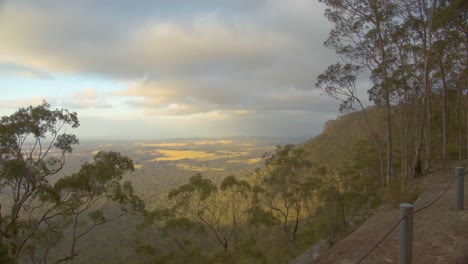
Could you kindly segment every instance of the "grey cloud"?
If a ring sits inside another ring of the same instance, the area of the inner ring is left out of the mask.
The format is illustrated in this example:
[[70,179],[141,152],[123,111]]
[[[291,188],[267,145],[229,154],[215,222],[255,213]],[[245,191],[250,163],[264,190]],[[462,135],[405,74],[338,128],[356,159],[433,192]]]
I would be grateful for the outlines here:
[[204,68],[208,69],[221,65],[230,65],[236,68],[256,67],[267,64],[269,59],[288,45],[288,39],[280,33],[257,28],[253,25],[240,23],[226,23],[220,16],[209,14],[201,14],[188,22],[168,20],[157,20],[150,18],[144,18],[130,26],[121,26],[116,17],[100,16],[93,16],[80,9],[63,10],[58,7],[45,10],[38,7],[34,8],[24,5],[7,4],[0,12],[0,32],[5,38],[0,45],[0,60],[10,60],[32,67],[58,71],[98,74],[121,78],[138,77],[147,73],[164,74],[171,73],[198,72]]
[[[317,75],[336,60],[333,53],[322,46],[331,27],[323,16],[323,7],[315,1],[301,0],[288,1],[278,0],[201,1],[193,2],[181,1],[90,1],[27,1],[19,0],[6,2],[0,9],[0,34],[7,37],[0,42],[0,61],[12,61],[22,67],[42,72],[55,72],[99,76],[120,80],[133,80],[146,76],[150,77],[114,94],[123,97],[129,107],[142,109],[149,116],[181,116],[202,114],[218,116],[228,116],[235,126],[231,126],[221,118],[217,121],[218,127],[226,127],[227,131],[254,126],[251,131],[264,132],[272,131],[275,126],[283,132],[293,125],[305,131],[336,114],[339,103],[321,95],[314,87]],[[112,107],[107,101],[95,98],[86,100],[62,101],[73,109]]]
[[104,98],[101,95],[97,94],[96,90],[92,88],[88,88],[81,91],[77,93],[64,96],[52,96],[54,95],[47,96],[18,99],[0,100],[0,108],[3,109],[15,110],[22,107],[26,107],[31,105],[34,106],[38,105],[42,103],[42,101],[46,101],[53,107],[57,107],[69,109],[75,111],[75,110],[92,109],[97,109],[112,108],[113,106]]
[[[260,81],[255,78],[245,80],[237,79],[213,79],[193,78],[182,80],[144,80],[124,90],[114,94],[114,96],[132,97],[126,102],[132,107],[147,109],[146,113],[159,114],[168,113],[184,115],[184,114],[203,113],[217,110],[226,111],[243,109],[252,112],[271,110],[298,110],[319,113],[336,113],[338,108],[338,102],[322,94],[321,90],[314,88],[297,86],[288,83],[278,84],[274,80],[270,81],[266,80]],[[313,86],[314,77],[309,77],[307,85]],[[169,109],[174,111],[167,111]]]
[[[8,38],[0,46],[0,51],[9,50],[15,54],[6,58],[16,59],[29,66],[42,66],[51,70],[109,75],[115,77],[139,77],[147,73],[184,75],[192,73],[199,74],[206,74],[213,71],[236,72],[245,72],[268,68],[276,62],[291,57],[295,59],[308,57],[321,60],[324,48],[316,39],[324,36],[321,32],[329,30],[319,23],[325,22],[320,10],[311,10],[305,13],[297,8],[292,11],[281,5],[282,1],[226,1],[196,5],[202,7],[177,7],[176,3],[161,1],[145,1],[129,6],[128,2],[90,1],[78,2],[47,2],[38,4],[33,1],[6,2],[0,14],[0,32]],[[118,10],[140,9],[142,13],[139,18]],[[161,17],[158,7],[169,10],[174,17]],[[126,5],[127,9],[119,8]],[[295,64],[295,68],[302,66]]]
[[0,62],[0,74],[10,75],[20,77],[28,78],[47,79],[51,79],[52,77],[49,73],[41,70],[13,63],[4,62]]
[[[77,133],[81,138],[108,139],[112,137],[115,139],[145,139],[164,138],[187,137],[212,137],[244,135],[249,136],[282,136],[307,138],[312,137],[320,133],[323,129],[324,122],[337,116],[333,114],[326,115],[303,112],[293,112],[273,111],[271,112],[265,112],[260,115],[236,116],[230,119],[208,120],[193,119],[181,120],[171,120],[147,119],[144,123],[140,120],[109,120],[100,118],[84,117],[80,119],[81,125]],[[144,133],[139,133],[135,131],[144,131]]]

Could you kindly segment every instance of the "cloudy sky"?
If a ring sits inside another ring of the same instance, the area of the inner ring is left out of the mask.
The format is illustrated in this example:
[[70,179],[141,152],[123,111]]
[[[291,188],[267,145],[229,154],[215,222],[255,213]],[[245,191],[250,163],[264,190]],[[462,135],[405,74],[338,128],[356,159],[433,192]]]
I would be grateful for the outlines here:
[[45,99],[55,107],[63,107],[78,113],[82,125],[74,132],[83,138],[146,139],[181,137],[216,137],[237,135],[311,137],[321,132],[324,122],[337,116],[338,102],[323,95],[314,85],[316,76],[337,60],[333,52],[322,46],[331,27],[323,15],[324,5],[312,0],[203,0],[197,1],[175,0],[122,1],[110,0],[53,1],[33,0],[0,0],[0,115],[9,115],[20,107],[38,104]]

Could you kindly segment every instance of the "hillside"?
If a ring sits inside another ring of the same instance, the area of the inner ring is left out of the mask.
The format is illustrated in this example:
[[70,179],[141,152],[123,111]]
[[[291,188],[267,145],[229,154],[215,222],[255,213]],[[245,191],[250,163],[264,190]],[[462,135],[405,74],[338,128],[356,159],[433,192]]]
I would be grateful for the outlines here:
[[[356,148],[360,144],[367,148],[372,156],[375,151],[372,146],[369,139],[369,130],[364,118],[363,111],[353,112],[341,116],[334,120],[329,120],[324,126],[324,130],[322,133],[300,145],[305,150],[309,153],[310,159],[316,163],[329,168],[340,168],[350,163],[353,158]],[[377,133],[379,141],[383,141],[384,129],[384,115],[383,110],[376,107],[369,107],[366,111],[373,130]]]
[[[465,211],[453,211],[454,203],[454,190],[453,186],[434,204],[414,215],[414,238],[413,263],[468,263],[468,212],[467,208],[468,202],[468,181],[465,180]],[[295,264],[316,263],[355,263],[377,243],[389,230],[396,222],[399,216],[399,210],[385,204],[375,210],[373,215],[351,234],[313,261],[312,251],[308,251],[291,262]],[[421,189],[422,193],[414,204],[416,211],[433,201],[449,186],[453,179],[453,167],[458,166],[468,167],[468,160],[460,162],[454,162],[445,168],[436,171],[424,177],[413,181],[413,186]],[[398,263],[398,227],[361,263]]]

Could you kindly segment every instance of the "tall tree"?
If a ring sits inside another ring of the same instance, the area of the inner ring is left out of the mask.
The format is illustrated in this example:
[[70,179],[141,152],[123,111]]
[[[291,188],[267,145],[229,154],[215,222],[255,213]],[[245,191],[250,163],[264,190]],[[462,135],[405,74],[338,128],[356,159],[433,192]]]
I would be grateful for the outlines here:
[[393,43],[389,38],[394,30],[395,26],[395,17],[396,7],[391,1],[377,0],[345,0],[341,1],[333,0],[319,0],[327,5],[325,16],[335,25],[324,45],[333,49],[347,62],[364,67],[371,73],[371,79],[373,82],[373,87],[369,91],[370,95],[370,99],[378,104],[382,104],[386,112],[386,127],[387,159],[386,157],[387,169],[386,176],[388,181],[394,177],[393,158],[393,150],[391,101],[392,87],[390,80],[392,70],[391,65],[394,60],[393,48]]
[[192,262],[195,258],[199,262],[216,262],[232,261],[238,259],[248,259],[254,250],[243,247],[247,239],[239,234],[241,228],[246,226],[249,209],[250,186],[246,181],[238,180],[233,176],[226,177],[218,188],[210,179],[203,178],[201,174],[196,174],[190,178],[189,182],[169,192],[168,196],[174,204],[169,208],[158,209],[147,213],[144,221],[140,227],[146,233],[152,230],[155,234],[150,238],[146,238],[140,233],[137,247],[141,249],[151,249],[145,251],[151,261],[159,260],[169,263]]
[[358,95],[356,84],[356,80],[362,70],[359,66],[348,64],[342,65],[338,63],[328,67],[326,71],[318,76],[316,87],[324,89],[327,94],[331,97],[341,101],[340,108],[340,113],[345,113],[349,111],[361,111],[363,113],[369,136],[378,155],[381,181],[381,187],[385,186],[385,166],[383,158],[383,151],[377,135],[368,117],[367,112],[361,100]]
[[[121,183],[122,176],[127,172],[133,170],[133,164],[130,159],[114,152],[101,152],[96,155],[92,163],[85,163],[79,172],[62,178],[51,184],[51,178],[59,172],[65,164],[67,154],[71,153],[78,140],[75,136],[64,132],[67,127],[75,128],[79,126],[77,115],[64,109],[51,110],[50,105],[45,102],[41,105],[34,107],[21,108],[12,115],[2,117],[0,123],[0,189],[2,196],[0,208],[0,248],[8,248],[12,256],[17,259],[27,259],[36,263],[58,263],[74,259],[78,254],[76,250],[77,242],[97,226],[102,225],[126,213],[128,205],[140,210],[143,206],[142,201],[135,195],[129,182]],[[51,257],[52,250],[60,243],[68,243],[68,253],[64,256]],[[121,214],[116,213],[113,206],[109,211],[103,207],[110,204],[121,204]],[[65,237],[65,229],[71,237]]]
[[287,241],[294,243],[297,237],[297,232],[303,227],[310,223],[312,219],[316,214],[318,205],[316,201],[317,197],[317,191],[320,184],[320,180],[318,170],[306,157],[307,153],[303,149],[298,149],[293,145],[287,145],[283,146],[278,146],[273,154],[267,155],[265,163],[266,167],[262,174],[262,181],[261,185],[255,187],[263,194],[261,201],[263,203],[261,207],[257,207],[257,212],[254,212],[255,215],[270,216],[272,224],[278,227],[283,231]]
[[424,140],[425,153],[424,162],[424,170],[426,171],[431,167],[432,149],[432,113],[431,109],[432,87],[432,75],[434,68],[433,58],[434,36],[434,21],[438,3],[438,0],[422,0],[412,1],[406,0],[401,2],[399,9],[402,20],[409,25],[407,33],[410,37],[413,49],[413,58],[416,69],[416,75],[418,76],[422,94],[422,100],[423,110],[421,116],[422,123],[416,135],[415,152],[413,162],[413,173],[415,177],[423,172],[421,164],[422,155],[421,151]]

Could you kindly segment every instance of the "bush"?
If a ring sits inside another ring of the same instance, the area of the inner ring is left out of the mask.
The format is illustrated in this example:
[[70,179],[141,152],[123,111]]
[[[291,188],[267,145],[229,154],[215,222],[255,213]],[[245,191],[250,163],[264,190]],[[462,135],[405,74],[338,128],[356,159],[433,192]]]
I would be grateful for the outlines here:
[[402,180],[401,177],[397,177],[388,183],[385,195],[385,200],[391,204],[392,206],[397,207],[402,203],[408,203],[413,204],[419,196],[421,194],[421,190],[419,188],[415,188],[410,185],[407,180]]

